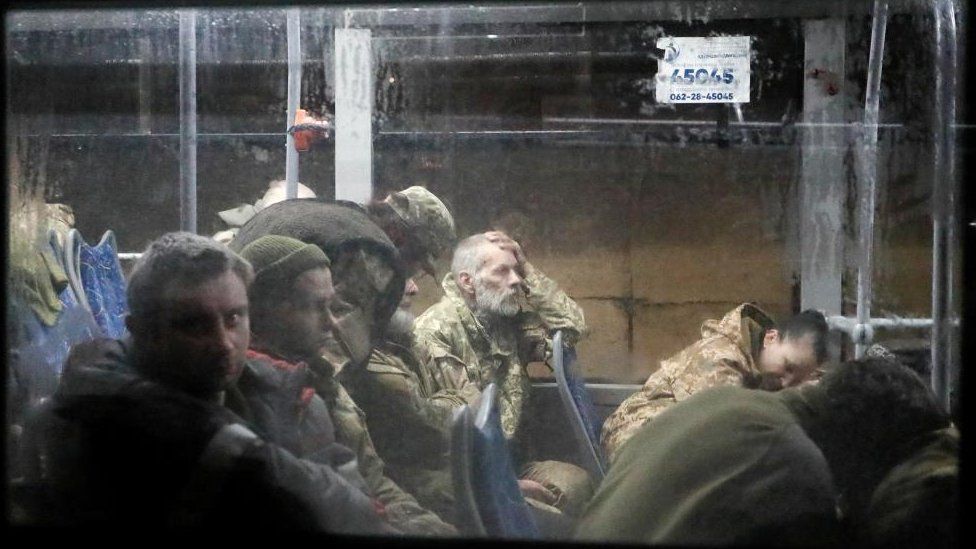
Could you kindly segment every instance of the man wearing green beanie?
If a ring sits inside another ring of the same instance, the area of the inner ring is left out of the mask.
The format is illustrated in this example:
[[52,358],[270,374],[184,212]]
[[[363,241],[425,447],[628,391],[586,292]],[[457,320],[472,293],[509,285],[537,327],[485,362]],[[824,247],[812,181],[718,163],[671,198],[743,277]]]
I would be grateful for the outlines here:
[[364,489],[374,496],[378,508],[392,526],[408,535],[453,535],[457,531],[424,507],[386,476],[383,463],[373,447],[364,417],[335,378],[333,365],[323,358],[336,322],[333,312],[337,300],[330,270],[330,260],[320,247],[287,236],[265,235],[246,245],[239,253],[254,267],[255,279],[249,290],[252,338],[247,354],[247,366],[238,385],[242,400],[228,405],[234,408],[246,408],[275,441],[303,457],[335,460],[338,453],[350,453],[348,461],[364,478]]

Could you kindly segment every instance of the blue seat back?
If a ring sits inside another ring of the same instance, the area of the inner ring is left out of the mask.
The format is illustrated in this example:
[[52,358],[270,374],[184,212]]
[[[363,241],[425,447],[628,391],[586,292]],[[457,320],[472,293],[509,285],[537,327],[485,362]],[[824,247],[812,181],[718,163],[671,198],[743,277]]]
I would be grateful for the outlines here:
[[577,443],[581,465],[599,480],[605,476],[605,463],[599,443],[601,424],[592,401],[586,389],[585,381],[579,372],[575,349],[565,344],[563,331],[557,331],[553,338],[553,366],[560,398],[567,414]]
[[517,479],[510,452],[501,427],[499,408],[497,402],[497,389],[495,384],[489,384],[482,393],[474,419],[474,428],[472,432],[473,467],[472,484],[475,501],[484,530],[489,537],[506,538],[540,539],[539,531],[518,486]]
[[[13,361],[18,383],[25,388],[29,402],[35,403],[53,394],[60,379],[64,363],[72,346],[103,335],[91,314],[78,300],[73,289],[69,283],[58,295],[62,310],[53,326],[46,326],[28,309],[21,312],[19,318],[7,320],[19,323],[24,335],[24,344],[16,349],[16,356]],[[62,264],[64,256],[63,251],[53,235],[49,235],[49,244],[54,257]]]
[[96,322],[108,337],[119,339],[127,333],[123,319],[128,312],[126,293],[126,284],[117,255],[115,238],[112,231],[106,231],[98,245],[92,247],[85,242],[78,231],[73,229],[69,234],[67,253],[77,260],[76,267],[88,306]]
[[480,537],[488,536],[483,525],[474,492],[474,451],[473,447],[474,413],[470,407],[462,406],[456,410],[452,423],[451,440],[451,460],[453,487],[454,487],[456,517],[455,524],[462,535]]

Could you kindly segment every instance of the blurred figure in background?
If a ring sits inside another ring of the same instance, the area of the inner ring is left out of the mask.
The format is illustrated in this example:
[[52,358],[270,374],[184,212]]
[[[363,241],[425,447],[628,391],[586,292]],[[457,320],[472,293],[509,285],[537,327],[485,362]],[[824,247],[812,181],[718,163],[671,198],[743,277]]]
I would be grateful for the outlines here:
[[[262,197],[253,204],[243,204],[238,207],[218,212],[218,217],[231,228],[219,232],[213,235],[214,239],[224,244],[228,244],[236,235],[240,228],[258,212],[271,205],[286,200],[286,180],[275,180],[270,182],[268,189]],[[302,183],[297,183],[297,198],[316,198],[316,193]]]

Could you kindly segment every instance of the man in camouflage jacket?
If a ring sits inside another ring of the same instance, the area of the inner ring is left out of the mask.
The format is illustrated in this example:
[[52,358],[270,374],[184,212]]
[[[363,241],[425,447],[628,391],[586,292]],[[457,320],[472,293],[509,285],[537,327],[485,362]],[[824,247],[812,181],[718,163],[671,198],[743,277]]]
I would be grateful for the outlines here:
[[[482,389],[492,382],[498,384],[502,428],[505,436],[519,446],[528,442],[520,439],[530,386],[526,365],[531,361],[544,361],[551,350],[551,334],[561,329],[570,343],[575,343],[585,330],[583,310],[551,280],[527,261],[519,245],[502,232],[489,232],[470,237],[459,244],[454,254],[451,273],[441,283],[446,295],[417,319],[415,332],[418,349],[425,367],[429,369],[437,390],[448,390],[463,393]],[[540,483],[548,492],[538,498],[571,515],[577,514],[592,493],[591,481],[583,470],[568,463],[547,461],[522,463],[521,479]]]
[[407,280],[404,297],[387,330],[387,341],[373,351],[365,368],[345,368],[339,375],[340,382],[370,419],[371,433],[377,451],[387,464],[387,474],[422,504],[450,522],[454,521],[455,506],[449,454],[452,419],[457,408],[474,401],[480,392],[470,385],[461,391],[437,390],[430,372],[422,365],[413,349],[413,316],[409,310],[412,298],[419,290],[412,278]]
[[641,427],[669,407],[709,387],[735,385],[773,390],[802,383],[810,378],[816,368],[825,359],[827,326],[822,314],[815,311],[805,311],[792,318],[777,329],[773,320],[755,305],[745,303],[726,314],[721,320],[707,320],[701,327],[701,339],[661,363],[660,368],[651,375],[640,390],[626,399],[604,422],[601,440],[606,457],[612,462],[625,442]]

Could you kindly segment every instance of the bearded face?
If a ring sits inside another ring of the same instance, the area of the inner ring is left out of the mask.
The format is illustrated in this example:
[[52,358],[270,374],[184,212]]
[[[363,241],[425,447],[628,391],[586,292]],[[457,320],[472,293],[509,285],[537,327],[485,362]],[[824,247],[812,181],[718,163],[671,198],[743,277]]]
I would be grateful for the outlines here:
[[477,274],[474,278],[475,294],[475,301],[478,312],[504,317],[514,317],[519,311],[519,305],[517,297],[517,287],[505,287],[494,284]]
[[388,339],[398,342],[410,341],[412,337],[415,315],[401,306],[393,314],[387,326],[386,331]]

